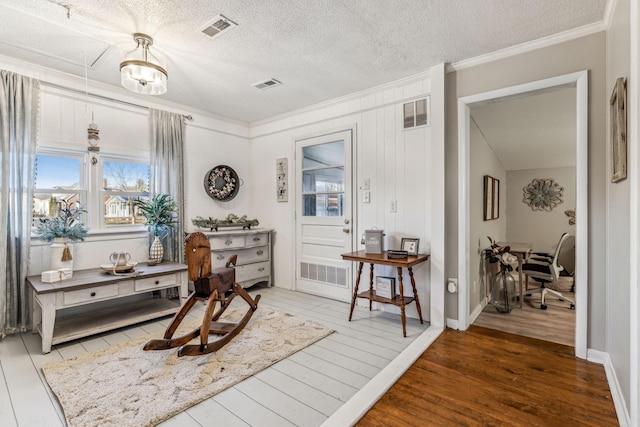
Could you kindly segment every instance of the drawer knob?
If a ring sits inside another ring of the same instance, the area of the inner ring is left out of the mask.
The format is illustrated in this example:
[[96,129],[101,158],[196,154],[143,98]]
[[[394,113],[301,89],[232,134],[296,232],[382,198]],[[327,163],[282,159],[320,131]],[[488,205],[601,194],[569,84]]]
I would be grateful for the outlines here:
[[96,295],[96,293],[95,292],[91,292],[90,296],[93,297],[97,296]]
[[260,241],[260,238],[259,237],[255,237],[254,236],[253,241],[256,242]]
[[217,256],[217,259],[220,260],[224,259],[224,256],[220,254],[220,255]]
[[233,243],[232,240],[228,239],[225,241],[225,245],[227,245],[227,246],[232,244]]
[[261,272],[265,270],[265,268],[263,267],[261,267],[257,270]]
[[259,250],[255,253],[257,253],[257,255],[261,255],[265,252],[263,250]]
[[155,283],[157,285],[161,282],[158,280],[156,280]]

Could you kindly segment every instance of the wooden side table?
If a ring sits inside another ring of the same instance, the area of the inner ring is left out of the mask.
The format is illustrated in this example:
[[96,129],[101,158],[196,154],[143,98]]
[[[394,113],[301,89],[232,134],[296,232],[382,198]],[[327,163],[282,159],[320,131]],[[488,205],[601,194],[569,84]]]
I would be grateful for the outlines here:
[[[405,305],[415,301],[421,325],[423,320],[412,267],[428,260],[429,255],[421,254],[402,259],[389,258],[386,252],[382,254],[368,254],[364,250],[348,253],[341,255],[344,260],[358,262],[358,269],[357,276],[350,308],[349,321],[351,321],[353,312],[355,305],[356,298],[364,298],[369,300],[369,309],[372,310],[372,302],[376,302],[390,304],[400,307],[403,334],[406,338],[406,322]],[[391,266],[397,269],[399,285],[399,295],[391,299],[377,296],[373,286],[374,268],[375,264]],[[364,292],[358,293],[359,284],[364,263],[370,263],[370,271],[369,290]],[[402,268],[407,268],[410,277],[413,293],[413,297],[405,297],[402,272]]]

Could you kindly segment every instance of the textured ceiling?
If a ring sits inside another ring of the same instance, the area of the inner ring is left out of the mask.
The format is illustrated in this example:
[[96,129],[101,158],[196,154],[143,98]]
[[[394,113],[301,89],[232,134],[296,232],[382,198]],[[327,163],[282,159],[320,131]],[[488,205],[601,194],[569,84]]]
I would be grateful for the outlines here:
[[[169,81],[168,92],[161,98],[246,122],[252,122],[369,88],[424,71],[437,64],[456,62],[603,20],[607,0],[309,0],[305,1],[281,0],[76,0],[0,0],[0,55],[15,57],[79,76],[84,76],[84,57],[91,67],[88,72],[89,79],[119,86],[119,65],[125,52],[136,47],[131,35],[135,32],[148,33],[155,41],[152,51],[166,58]],[[217,39],[209,39],[200,30],[218,14],[223,14],[239,25]],[[282,86],[260,91],[250,85],[272,77],[284,82]],[[70,19],[64,6],[70,3]]]

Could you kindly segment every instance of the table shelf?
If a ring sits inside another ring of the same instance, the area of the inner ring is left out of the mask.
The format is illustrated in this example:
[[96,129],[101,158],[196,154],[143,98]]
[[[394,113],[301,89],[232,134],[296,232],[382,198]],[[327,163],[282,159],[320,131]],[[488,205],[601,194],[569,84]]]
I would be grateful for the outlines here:
[[[399,295],[391,299],[385,297],[377,296],[375,290],[366,290],[368,291],[360,292],[357,296],[358,298],[362,298],[370,300],[376,302],[390,304],[400,307],[403,306]],[[414,301],[414,297],[406,296],[404,298],[404,304],[406,305]]]

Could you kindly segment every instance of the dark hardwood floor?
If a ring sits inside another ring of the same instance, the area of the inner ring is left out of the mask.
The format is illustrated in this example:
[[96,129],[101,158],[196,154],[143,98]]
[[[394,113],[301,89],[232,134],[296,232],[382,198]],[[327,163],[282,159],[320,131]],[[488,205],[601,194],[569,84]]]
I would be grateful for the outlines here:
[[484,328],[473,326],[464,332],[447,329],[385,395],[365,415],[357,425],[362,426],[448,426],[452,425],[481,426],[619,426],[604,369],[601,365],[575,358],[570,347]]

